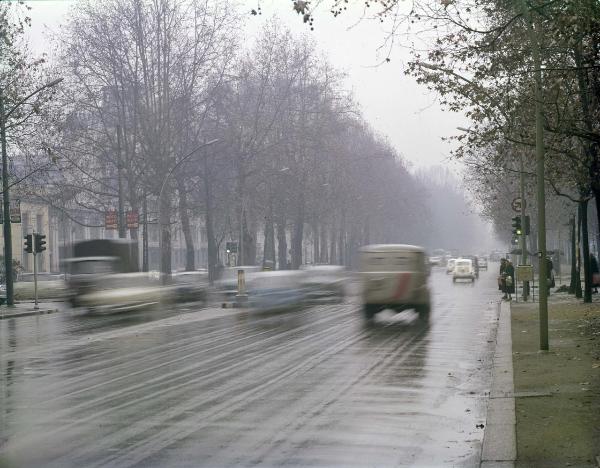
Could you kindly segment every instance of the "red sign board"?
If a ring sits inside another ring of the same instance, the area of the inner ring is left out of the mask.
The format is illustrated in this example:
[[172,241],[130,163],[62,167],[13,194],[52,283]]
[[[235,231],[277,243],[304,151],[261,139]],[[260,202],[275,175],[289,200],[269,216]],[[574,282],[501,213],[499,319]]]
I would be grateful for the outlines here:
[[132,229],[138,229],[139,225],[139,215],[137,211],[128,211],[126,214],[126,220],[127,228]]
[[118,214],[116,210],[110,210],[105,213],[105,229],[110,230],[116,230],[118,227]]

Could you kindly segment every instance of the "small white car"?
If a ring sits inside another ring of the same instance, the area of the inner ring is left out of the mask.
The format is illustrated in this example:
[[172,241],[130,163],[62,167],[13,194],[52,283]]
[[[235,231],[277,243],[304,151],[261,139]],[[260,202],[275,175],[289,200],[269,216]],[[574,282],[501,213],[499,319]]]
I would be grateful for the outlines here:
[[487,270],[488,268],[488,263],[486,258],[484,257],[480,257],[478,262],[479,264],[479,268],[482,269]]
[[446,272],[447,274],[451,274],[453,273],[456,260],[457,259],[451,258],[447,261]]
[[470,259],[466,259],[460,258],[456,259],[454,268],[453,273],[453,282],[455,282],[459,279],[468,279],[474,282],[476,277],[475,269],[473,265],[473,261]]

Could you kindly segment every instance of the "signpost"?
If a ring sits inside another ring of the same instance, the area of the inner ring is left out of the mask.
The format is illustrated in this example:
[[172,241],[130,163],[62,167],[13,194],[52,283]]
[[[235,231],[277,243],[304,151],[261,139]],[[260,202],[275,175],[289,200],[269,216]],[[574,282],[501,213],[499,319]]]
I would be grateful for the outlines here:
[[116,230],[118,227],[118,214],[116,210],[110,210],[106,212],[105,213],[105,229],[110,230]]
[[128,229],[138,229],[139,227],[139,215],[137,211],[131,210],[126,212],[126,224]]
[[18,199],[11,199],[10,202],[10,219],[11,223],[21,223],[21,219],[20,200]]
[[517,197],[512,200],[511,205],[512,209],[517,213],[521,213],[521,211],[525,208],[523,200],[521,197]]

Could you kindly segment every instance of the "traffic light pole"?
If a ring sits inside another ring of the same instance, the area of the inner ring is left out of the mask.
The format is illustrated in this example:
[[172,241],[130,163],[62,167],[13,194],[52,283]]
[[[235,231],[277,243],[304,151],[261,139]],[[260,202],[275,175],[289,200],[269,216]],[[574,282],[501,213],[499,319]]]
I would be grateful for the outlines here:
[[[521,265],[527,265],[528,258],[527,249],[527,231],[526,212],[525,189],[524,157],[522,152],[520,152],[520,187],[521,209],[521,234],[520,238],[521,242]],[[529,281],[523,281],[523,300],[527,302],[529,294]]]
[[37,236],[39,235],[34,232],[32,234],[33,243],[32,241],[32,247],[34,271],[34,308],[35,310],[39,309],[38,304],[38,298],[37,267],[37,244]]

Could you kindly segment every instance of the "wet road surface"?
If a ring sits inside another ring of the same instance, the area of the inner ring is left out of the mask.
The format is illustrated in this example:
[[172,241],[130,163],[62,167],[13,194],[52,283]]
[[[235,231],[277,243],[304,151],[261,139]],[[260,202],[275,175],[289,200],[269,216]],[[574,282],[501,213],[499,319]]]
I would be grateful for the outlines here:
[[88,467],[105,466],[478,466],[480,457],[485,417],[497,315],[496,270],[493,263],[474,286],[468,283],[455,284],[441,269],[434,269],[431,280],[434,304],[428,325],[409,311],[395,316],[384,311],[372,325],[365,324],[355,297],[340,305],[321,305],[283,313],[260,313],[228,309],[182,308],[170,311],[158,310],[116,315],[93,316],[72,312],[0,321],[0,466]]

